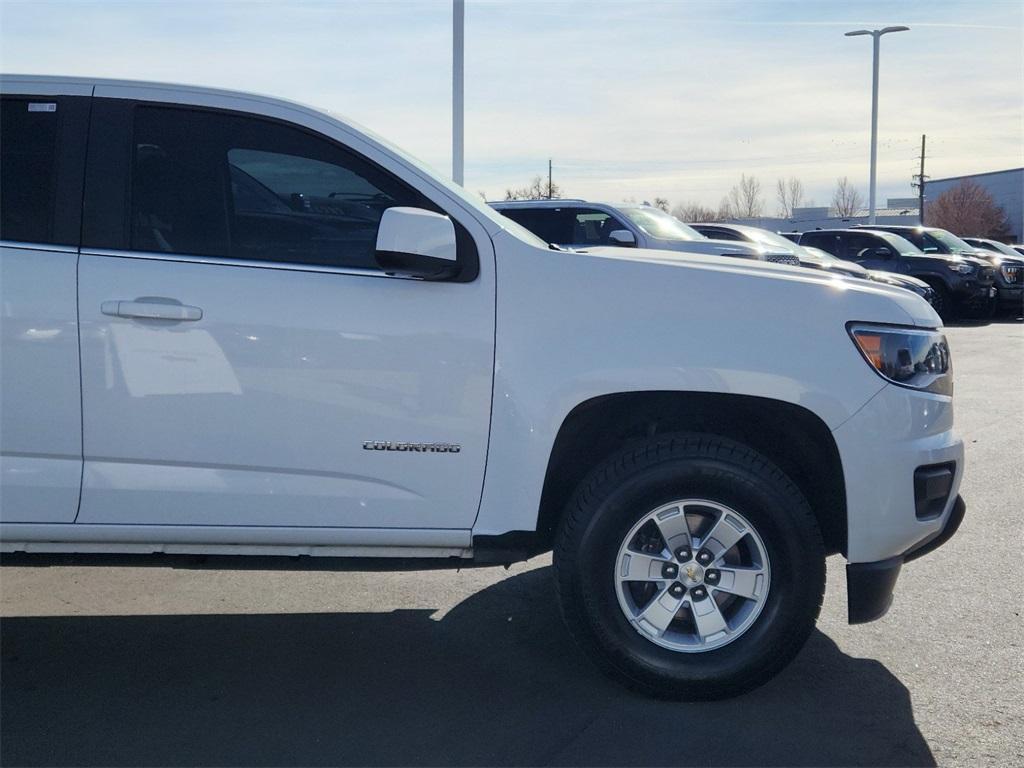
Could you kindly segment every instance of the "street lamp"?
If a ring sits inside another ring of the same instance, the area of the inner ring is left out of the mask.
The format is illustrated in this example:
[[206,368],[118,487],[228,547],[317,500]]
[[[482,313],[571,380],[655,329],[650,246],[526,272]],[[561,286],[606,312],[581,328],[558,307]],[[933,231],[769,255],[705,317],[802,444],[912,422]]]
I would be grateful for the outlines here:
[[464,184],[464,29],[465,7],[464,0],[453,0],[453,53],[452,120],[452,177],[454,182],[460,185]]
[[908,31],[910,27],[904,26],[891,26],[876,30],[859,30],[847,32],[844,36],[855,36],[870,35],[873,39],[873,68],[872,91],[871,141],[870,156],[869,207],[869,223],[873,225],[876,221],[876,175],[877,153],[877,133],[879,70],[880,37],[886,33]]

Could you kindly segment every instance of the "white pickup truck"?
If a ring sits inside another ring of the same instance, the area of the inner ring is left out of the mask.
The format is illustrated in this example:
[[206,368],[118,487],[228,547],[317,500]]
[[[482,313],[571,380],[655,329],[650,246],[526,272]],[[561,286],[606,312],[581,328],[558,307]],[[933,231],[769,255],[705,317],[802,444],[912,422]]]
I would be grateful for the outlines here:
[[850,621],[871,621],[887,611],[900,565],[948,540],[962,519],[963,442],[954,434],[950,361],[939,319],[926,302],[908,291],[798,268],[718,257],[632,249],[556,250],[376,137],[342,120],[287,101],[209,89],[116,81],[10,76],[2,78],[0,534],[3,552],[56,559],[52,553],[258,556],[281,555],[297,568],[320,557],[444,558],[453,565],[511,562],[553,549],[558,594],[571,633],[602,668],[635,688],[660,696],[695,699],[729,696],[762,683],[793,658],[812,629],[823,598],[826,555],[841,552],[847,561]]

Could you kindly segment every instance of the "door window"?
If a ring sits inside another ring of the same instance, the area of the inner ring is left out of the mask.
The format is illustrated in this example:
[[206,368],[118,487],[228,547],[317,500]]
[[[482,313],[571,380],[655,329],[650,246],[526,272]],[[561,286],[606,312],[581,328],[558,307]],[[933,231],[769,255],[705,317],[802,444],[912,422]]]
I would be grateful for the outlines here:
[[853,261],[886,259],[896,254],[891,249],[882,239],[870,235],[854,234],[845,235],[846,258]]
[[835,256],[840,256],[839,252],[838,239],[836,235],[829,233],[808,232],[803,234],[800,239],[799,244],[818,248],[827,252]]
[[271,121],[228,114],[158,107],[140,107],[135,111],[131,206],[131,247],[136,250],[217,256],[241,259],[376,270],[375,253],[377,231],[384,209],[395,206],[433,207],[403,183],[370,162],[321,137]]
[[0,222],[0,239],[43,244],[56,243],[54,224],[57,199],[58,136],[63,115],[53,97],[33,98],[4,98],[0,110]]
[[612,231],[621,230],[630,230],[617,219],[604,211],[587,209],[576,212],[574,226],[572,244],[589,246],[606,245],[610,244],[609,235]]

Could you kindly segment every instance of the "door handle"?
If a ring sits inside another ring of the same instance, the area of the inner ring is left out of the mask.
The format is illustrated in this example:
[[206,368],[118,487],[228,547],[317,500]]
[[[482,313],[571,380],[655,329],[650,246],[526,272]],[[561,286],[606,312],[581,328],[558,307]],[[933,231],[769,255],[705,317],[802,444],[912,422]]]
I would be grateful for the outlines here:
[[104,301],[101,305],[101,312],[106,315],[127,318],[172,320],[177,321],[199,321],[203,315],[202,308],[173,303],[168,303],[148,301]]

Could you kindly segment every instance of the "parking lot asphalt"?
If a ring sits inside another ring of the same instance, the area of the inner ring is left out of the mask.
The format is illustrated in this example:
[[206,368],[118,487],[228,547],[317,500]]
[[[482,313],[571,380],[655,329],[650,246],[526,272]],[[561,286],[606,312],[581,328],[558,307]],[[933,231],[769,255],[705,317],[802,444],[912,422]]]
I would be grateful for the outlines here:
[[902,765],[1023,765],[1024,759],[1023,559],[1024,461],[1024,325],[1016,321],[949,328],[956,375],[957,422],[968,449],[963,491],[969,515],[950,544],[903,569],[891,613],[875,624],[847,626],[843,560],[830,558],[827,596],[817,630],[795,662],[767,686],[735,700],[691,705],[650,700],[608,682],[578,653],[559,620],[550,583],[550,557],[502,568],[389,572],[359,562],[344,572],[12,565],[0,569],[0,761],[5,765]]

